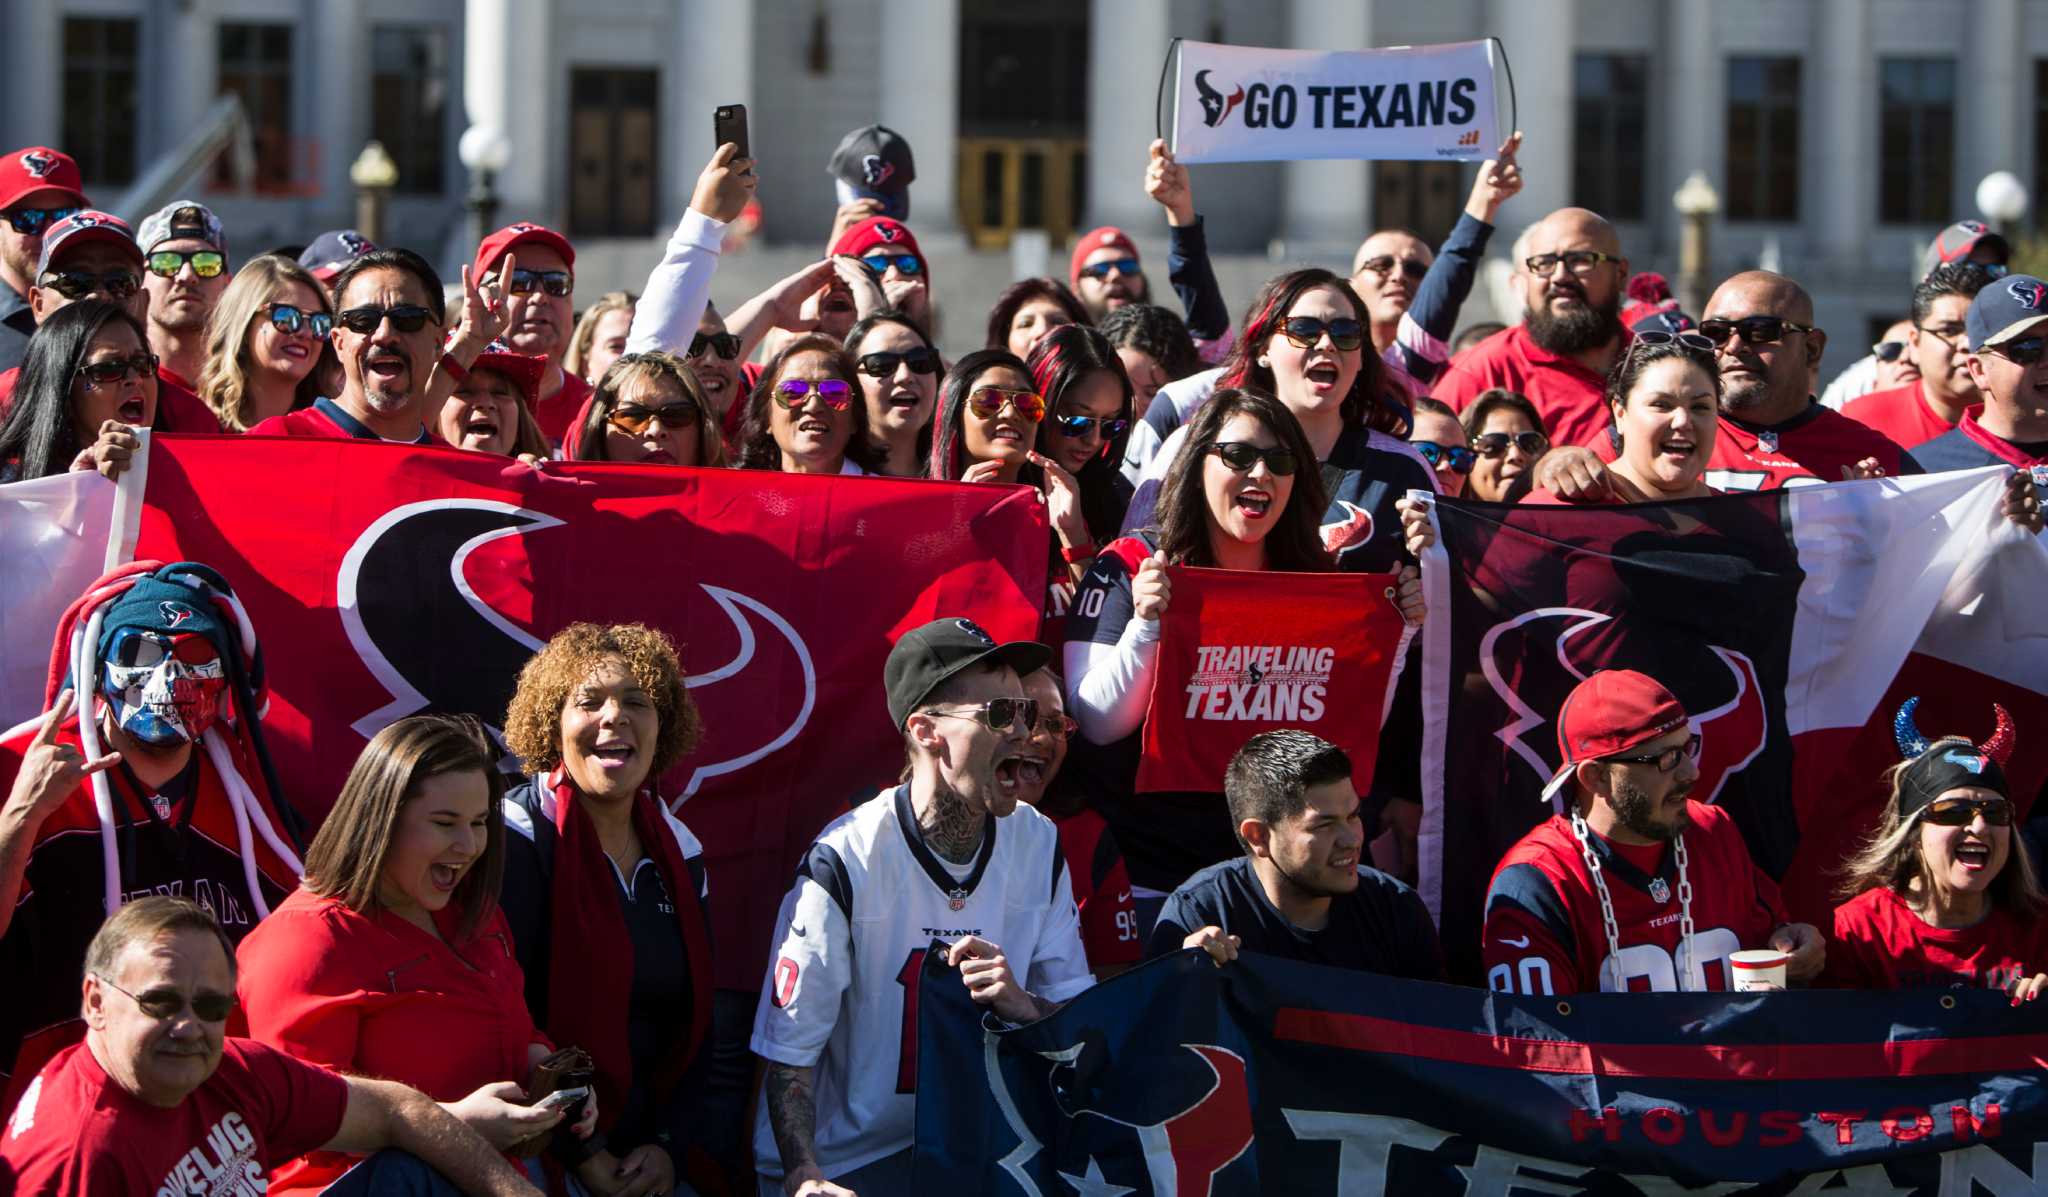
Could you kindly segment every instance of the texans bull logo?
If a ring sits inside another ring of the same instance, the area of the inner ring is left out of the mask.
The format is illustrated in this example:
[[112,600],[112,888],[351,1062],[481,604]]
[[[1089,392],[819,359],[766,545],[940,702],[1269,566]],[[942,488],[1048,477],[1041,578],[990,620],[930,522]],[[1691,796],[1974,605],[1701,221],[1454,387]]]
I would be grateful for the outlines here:
[[1227,98],[1207,81],[1211,71],[1204,69],[1196,72],[1194,80],[1203,112],[1203,121],[1206,126],[1213,127],[1220,125],[1244,98],[1246,92],[1240,84]]
[[1366,544],[1372,539],[1375,525],[1371,512],[1348,501],[1338,500],[1335,506],[1342,517],[1320,525],[1320,533],[1325,551],[1334,557]]
[[[512,697],[520,667],[544,643],[481,594],[466,569],[474,553],[495,541],[541,535],[565,522],[536,510],[488,500],[428,500],[395,508],[366,529],[345,554],[337,582],[337,603],[351,645],[391,700],[355,721],[352,728],[367,738],[396,719],[424,711],[469,712],[496,728]],[[754,723],[756,733],[712,742],[672,805],[690,798],[707,780],[751,765],[788,744],[803,730],[816,704],[817,676],[811,653],[794,627],[764,602],[737,591],[703,583],[674,585],[660,600],[691,607],[707,598],[737,640],[730,658],[712,669],[687,659],[687,686],[714,733],[719,724]],[[718,621],[685,617],[668,625],[710,630]],[[675,636],[679,643],[698,638],[716,644],[712,631],[700,630],[696,637]],[[531,576],[547,576],[536,564]]]
[[869,187],[879,187],[892,177],[895,172],[895,166],[874,153],[862,157],[862,171],[864,180]]
[[47,154],[32,150],[20,154],[19,160],[27,172],[34,178],[46,178],[56,165],[55,158]]
[[[1164,1197],[1206,1197],[1216,1176],[1252,1148],[1253,1126],[1246,1062],[1237,1052],[1211,1044],[1181,1044],[1184,1053],[1134,1067],[1115,1067],[1099,1031],[1090,1030],[1068,1048],[1037,1053],[1053,1065],[1045,1078],[1057,1109],[1071,1121],[1087,1157],[1053,1173],[1076,1192],[1126,1192],[1130,1189],[1103,1180],[1101,1159],[1132,1154],[1141,1159],[1152,1193]],[[1030,1166],[1046,1148],[1022,1118],[998,1066],[994,1035],[986,1037],[985,1062],[993,1092],[1020,1144],[998,1163],[1028,1195],[1044,1193]],[[1135,1147],[1101,1140],[1097,1122],[1135,1136]],[[1088,1151],[1090,1143],[1113,1150]]]
[[2048,305],[2048,288],[2044,288],[2041,283],[2030,280],[2021,279],[2010,281],[2007,285],[2008,292],[2030,310],[2039,310]]
[[[1535,788],[1548,781],[1558,769],[1556,716],[1570,690],[1592,672],[1617,663],[1594,661],[1599,654],[1586,644],[1613,616],[1580,608],[1548,607],[1528,612],[1490,627],[1479,645],[1479,667],[1495,694],[1516,716],[1495,734],[1513,754],[1528,765]],[[1729,777],[1739,773],[1763,752],[1769,737],[1769,720],[1756,666],[1748,655],[1726,647],[1707,645],[1701,667],[1687,677],[1658,677],[1684,704],[1701,739],[1700,773],[1690,795],[1699,802],[1714,803]]]

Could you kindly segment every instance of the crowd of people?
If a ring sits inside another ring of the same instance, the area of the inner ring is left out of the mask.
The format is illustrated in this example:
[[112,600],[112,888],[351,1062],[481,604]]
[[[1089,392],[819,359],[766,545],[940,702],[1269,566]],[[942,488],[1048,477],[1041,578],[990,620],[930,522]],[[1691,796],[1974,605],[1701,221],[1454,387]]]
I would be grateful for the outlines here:
[[[982,345],[953,357],[939,347],[929,261],[908,223],[909,147],[878,125],[849,134],[825,256],[753,297],[713,296],[725,235],[756,195],[752,163],[720,145],[643,288],[576,306],[576,246],[556,229],[519,221],[485,237],[451,289],[422,255],[344,230],[241,260],[206,204],[179,199],[134,226],[90,205],[70,156],[27,146],[0,163],[0,482],[133,467],[139,431],[370,439],[501,456],[541,471],[579,460],[1031,487],[1048,516],[1042,642],[999,642],[964,616],[929,622],[894,643],[879,688],[905,753],[902,777],[823,828],[792,872],[768,944],[713,943],[703,847],[656,787],[721,712],[696,709],[675,645],[645,625],[579,623],[558,631],[521,669],[508,710],[404,717],[371,736],[321,825],[304,826],[265,745],[262,630],[212,563],[137,562],[99,579],[64,615],[39,719],[0,742],[0,956],[17,982],[0,1011],[0,1185],[21,1193],[237,1191],[886,1194],[910,1191],[917,990],[932,944],[991,1018],[1030,1022],[1148,956],[1199,948],[1225,967],[1243,951],[1517,994],[1729,989],[1735,952],[1778,949],[1790,986],[1991,986],[2022,1003],[2048,989],[2048,908],[2005,768],[2018,733],[2002,709],[1989,742],[1922,733],[1912,704],[1896,713],[1898,756],[1861,763],[1890,789],[1878,832],[1843,869],[1842,905],[1817,923],[1794,919],[1724,811],[1690,798],[1702,744],[1690,714],[1658,679],[1621,669],[1588,676],[1560,710],[1556,813],[1500,860],[1485,901],[1484,977],[1447,977],[1444,946],[1413,887],[1420,716],[1397,689],[1366,795],[1343,749],[1300,729],[1254,735],[1206,790],[1139,794],[1135,782],[1175,569],[1390,572],[1406,623],[1428,621],[1416,562],[1433,537],[1418,491],[1499,504],[1631,504],[2007,464],[2006,519],[2040,532],[2033,470],[2048,466],[2048,282],[2008,272],[2009,244],[1971,221],[1938,235],[1904,320],[1817,398],[1827,335],[1797,280],[1762,270],[1734,274],[1693,315],[1631,265],[1615,226],[1583,208],[1545,214],[1513,241],[1514,325],[1458,327],[1501,207],[1522,189],[1520,133],[1483,164],[1443,245],[1391,228],[1365,236],[1347,274],[1311,265],[1280,272],[1233,312],[1212,268],[1188,170],[1154,142],[1142,178],[1168,229],[1167,306],[1127,231],[1104,226],[1077,238],[1066,277],[1020,279],[993,299]],[[715,989],[713,952],[766,954],[758,993]]]

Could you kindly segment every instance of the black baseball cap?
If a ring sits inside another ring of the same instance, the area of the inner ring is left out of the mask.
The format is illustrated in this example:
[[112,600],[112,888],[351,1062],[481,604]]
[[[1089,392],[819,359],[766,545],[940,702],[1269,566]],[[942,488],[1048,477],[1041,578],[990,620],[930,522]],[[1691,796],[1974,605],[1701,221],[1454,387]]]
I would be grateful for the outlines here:
[[854,130],[844,137],[829,159],[828,170],[854,197],[879,199],[884,206],[884,214],[900,221],[908,217],[908,185],[917,177],[910,145],[901,135],[877,123]]
[[892,648],[885,666],[885,683],[890,713],[896,728],[903,728],[911,714],[923,704],[933,691],[958,672],[990,660],[1009,666],[1021,677],[1051,664],[1052,650],[1044,644],[1022,641],[999,644],[989,633],[969,618],[951,618],[934,621],[905,633]]

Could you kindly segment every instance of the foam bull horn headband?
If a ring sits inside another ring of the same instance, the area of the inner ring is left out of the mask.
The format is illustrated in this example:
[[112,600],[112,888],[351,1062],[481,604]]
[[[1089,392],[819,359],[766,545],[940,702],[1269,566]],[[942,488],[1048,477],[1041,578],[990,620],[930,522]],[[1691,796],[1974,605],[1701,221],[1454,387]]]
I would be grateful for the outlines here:
[[1905,700],[1894,718],[1894,734],[1898,749],[1907,764],[1900,776],[1899,795],[1901,816],[1909,817],[1951,789],[1979,786],[2010,797],[2004,769],[2016,744],[2016,729],[2008,711],[1994,702],[1995,725],[1992,736],[1980,746],[1963,737],[1943,737],[1931,740],[1918,728],[1916,715],[1920,700],[1918,696]]

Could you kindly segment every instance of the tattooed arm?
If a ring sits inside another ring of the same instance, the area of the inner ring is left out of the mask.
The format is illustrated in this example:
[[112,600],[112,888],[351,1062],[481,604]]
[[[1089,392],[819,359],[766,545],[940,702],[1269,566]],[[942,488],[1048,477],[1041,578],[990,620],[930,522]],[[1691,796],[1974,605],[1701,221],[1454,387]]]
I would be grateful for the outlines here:
[[771,1131],[785,1170],[784,1191],[792,1197],[853,1197],[852,1191],[826,1181],[815,1159],[815,1068],[799,1067],[768,1061],[766,1066],[764,1093]]

